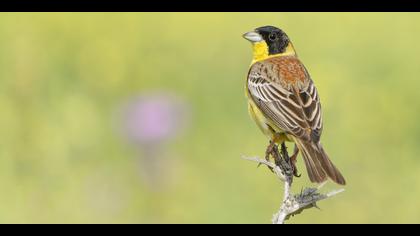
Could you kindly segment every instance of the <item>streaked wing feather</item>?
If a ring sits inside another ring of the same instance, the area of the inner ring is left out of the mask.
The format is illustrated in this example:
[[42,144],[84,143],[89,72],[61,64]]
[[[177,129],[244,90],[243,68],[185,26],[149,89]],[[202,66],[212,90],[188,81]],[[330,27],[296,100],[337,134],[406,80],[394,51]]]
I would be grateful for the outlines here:
[[309,84],[304,88],[297,88],[297,86],[291,86],[285,89],[282,85],[271,78],[268,73],[259,73],[251,70],[248,77],[248,89],[252,98],[261,111],[279,128],[297,137],[307,141],[311,140],[318,141],[322,131],[322,121],[321,108],[318,95],[315,87],[309,77]]

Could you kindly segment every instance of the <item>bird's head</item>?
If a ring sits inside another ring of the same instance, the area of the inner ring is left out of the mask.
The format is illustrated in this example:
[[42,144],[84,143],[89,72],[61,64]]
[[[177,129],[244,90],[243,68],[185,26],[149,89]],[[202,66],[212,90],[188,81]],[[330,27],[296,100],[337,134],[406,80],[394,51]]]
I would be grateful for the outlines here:
[[243,34],[243,37],[252,43],[253,47],[253,56],[254,62],[264,60],[268,58],[277,56],[286,55],[296,55],[296,53],[291,42],[285,32],[280,29],[273,26],[265,26],[254,29],[256,30]]

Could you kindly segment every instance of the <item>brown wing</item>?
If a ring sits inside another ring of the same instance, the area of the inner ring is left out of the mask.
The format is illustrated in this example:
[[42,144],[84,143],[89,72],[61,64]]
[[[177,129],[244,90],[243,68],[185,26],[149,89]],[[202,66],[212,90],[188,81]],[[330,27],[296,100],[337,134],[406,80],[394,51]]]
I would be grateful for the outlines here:
[[314,85],[302,63],[296,57],[281,57],[271,59],[256,63],[252,66],[248,75],[248,90],[251,97],[262,112],[276,125],[285,132],[293,135],[305,141],[312,141],[319,142],[320,136],[322,132],[322,119],[321,108],[317,91]]

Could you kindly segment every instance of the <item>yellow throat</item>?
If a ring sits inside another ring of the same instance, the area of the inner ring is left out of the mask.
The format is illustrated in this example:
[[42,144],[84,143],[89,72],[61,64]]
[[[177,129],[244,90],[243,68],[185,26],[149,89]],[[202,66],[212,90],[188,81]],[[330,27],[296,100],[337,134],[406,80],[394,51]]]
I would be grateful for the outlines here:
[[289,43],[284,52],[282,53],[271,55],[269,55],[269,52],[267,43],[265,41],[261,41],[259,42],[253,43],[253,59],[251,63],[251,65],[257,62],[268,59],[269,58],[281,56],[294,55],[296,56],[297,55],[292,44],[293,43]]

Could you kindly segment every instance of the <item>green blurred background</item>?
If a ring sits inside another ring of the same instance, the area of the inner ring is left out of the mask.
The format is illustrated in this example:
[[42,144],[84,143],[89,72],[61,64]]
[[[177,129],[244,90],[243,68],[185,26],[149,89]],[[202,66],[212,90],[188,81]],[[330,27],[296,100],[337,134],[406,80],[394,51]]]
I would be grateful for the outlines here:
[[[0,223],[269,223],[282,198],[282,184],[266,169],[241,159],[242,155],[255,156],[264,154],[267,141],[248,116],[244,91],[245,78],[251,59],[251,45],[241,37],[242,33],[263,25],[279,26],[288,33],[317,86],[323,103],[324,121],[323,143],[332,159],[345,175],[348,183],[343,194],[319,204],[322,210],[312,209],[291,219],[288,223],[420,223],[420,144],[420,96],[418,90],[420,86],[420,14],[414,13],[1,13],[0,21]],[[121,109],[132,97],[153,92],[177,96],[184,101],[189,111],[184,130],[161,146],[162,157],[161,168],[163,187],[155,188],[141,176],[147,166],[139,162],[144,152],[126,138],[120,128],[124,123]],[[301,158],[298,162],[303,177],[295,181],[294,192],[309,184]],[[325,190],[338,188],[330,182]]]

